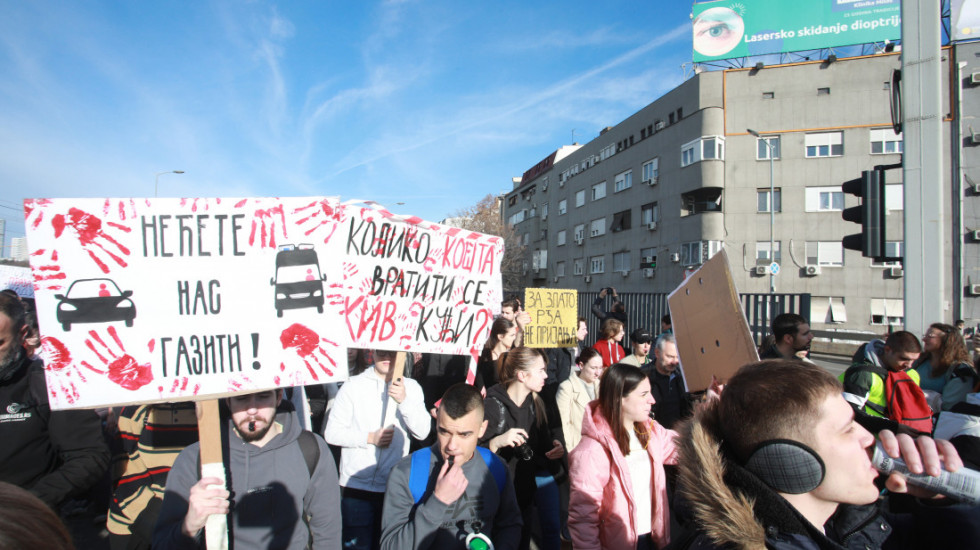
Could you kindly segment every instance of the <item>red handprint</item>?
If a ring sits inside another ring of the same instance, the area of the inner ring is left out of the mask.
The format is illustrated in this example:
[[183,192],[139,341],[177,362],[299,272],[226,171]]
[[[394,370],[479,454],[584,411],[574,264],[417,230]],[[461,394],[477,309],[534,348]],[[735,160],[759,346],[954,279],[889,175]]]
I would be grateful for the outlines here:
[[323,342],[336,348],[337,344],[321,337],[316,332],[301,324],[296,323],[282,331],[280,338],[283,349],[294,349],[299,356],[304,362],[313,380],[318,381],[319,376],[313,367],[313,363],[328,376],[333,376],[333,372],[324,363],[319,356],[329,362],[331,366],[336,367],[336,363],[330,356],[322,344]]
[[41,341],[42,345],[42,353],[45,363],[45,369],[60,376],[53,376],[48,379],[48,387],[51,400],[55,402],[63,400],[69,404],[73,404],[81,395],[74,383],[69,378],[72,372],[77,372],[84,382],[84,378],[72,363],[72,357],[66,346],[60,340],[50,337],[43,337]]
[[[58,281],[64,281],[67,275],[61,271],[61,267],[58,263],[58,254],[57,250],[52,250],[50,255],[47,260],[49,263],[40,263],[45,260],[36,260],[31,263],[34,265],[33,273],[34,277],[34,285],[35,292],[42,289],[51,290],[60,290],[65,287]],[[42,257],[48,253],[44,248],[31,253],[31,257]]]
[[[176,397],[187,396],[187,389],[189,385],[189,378],[185,376],[174,379],[167,393],[167,396],[171,397],[178,396]],[[157,390],[161,399],[165,397],[164,385],[158,385]],[[197,395],[202,387],[196,383],[192,391],[192,395]]]
[[[192,199],[182,198],[179,203],[181,207],[186,207],[189,203],[191,212],[196,212],[200,209],[207,212],[210,208],[210,199],[204,199],[196,198]],[[221,205],[221,199],[213,199],[216,205]]]
[[[134,391],[153,381],[152,369],[149,363],[139,364],[136,359],[127,353],[119,337],[115,328],[110,326],[107,331],[120,351],[121,355],[115,352],[102,338],[95,330],[89,331],[90,338],[86,339],[86,345],[101,361],[108,371],[109,380],[130,391]],[[102,372],[83,361],[82,365],[96,372]]]
[[[55,215],[51,222],[55,232],[54,237],[59,238],[67,228],[74,234],[83,248],[104,273],[109,273],[110,269],[104,260],[98,256],[97,251],[108,256],[120,267],[126,267],[128,263],[120,256],[128,256],[131,252],[117,240],[107,232],[110,227],[127,233],[131,231],[130,227],[112,222],[106,222],[94,215],[77,208],[71,207],[68,212],[67,216],[60,214]],[[118,250],[118,254],[107,248],[108,243]],[[120,213],[125,212],[121,202]],[[108,211],[108,200],[107,207],[103,209]]]
[[[277,221],[274,216],[279,217],[278,224],[279,224],[283,239],[287,239],[287,231],[283,205],[281,204],[267,209],[256,209],[254,213],[249,240],[249,245],[254,247],[256,239],[256,234],[260,232],[260,247],[276,248],[276,243]],[[246,201],[242,200],[235,207],[243,207]]]
[[333,235],[343,218],[344,207],[335,201],[328,199],[323,199],[292,210],[294,214],[299,214],[307,216],[298,220],[297,225],[304,229],[304,235],[309,236],[323,227],[326,232],[322,242],[327,243]]

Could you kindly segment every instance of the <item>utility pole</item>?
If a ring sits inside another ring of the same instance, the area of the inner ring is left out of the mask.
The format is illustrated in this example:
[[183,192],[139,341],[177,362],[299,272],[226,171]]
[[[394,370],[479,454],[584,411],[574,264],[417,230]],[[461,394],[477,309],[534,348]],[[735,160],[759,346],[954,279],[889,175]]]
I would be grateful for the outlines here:
[[947,270],[944,241],[942,143],[941,85],[942,81],[940,47],[941,37],[940,0],[901,0],[902,30],[902,83],[901,94],[904,149],[903,159],[904,205],[904,328],[920,336],[932,322],[949,322],[945,315],[948,298],[945,283]]

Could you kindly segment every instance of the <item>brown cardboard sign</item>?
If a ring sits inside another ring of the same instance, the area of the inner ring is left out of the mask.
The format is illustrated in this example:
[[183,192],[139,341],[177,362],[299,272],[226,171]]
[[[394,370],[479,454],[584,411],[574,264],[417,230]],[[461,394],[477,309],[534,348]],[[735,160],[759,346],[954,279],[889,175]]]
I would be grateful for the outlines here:
[[730,378],[741,366],[758,360],[758,355],[732,278],[727,253],[722,249],[692,274],[668,296],[673,329],[688,391],[699,391],[709,388],[713,376],[724,382]]

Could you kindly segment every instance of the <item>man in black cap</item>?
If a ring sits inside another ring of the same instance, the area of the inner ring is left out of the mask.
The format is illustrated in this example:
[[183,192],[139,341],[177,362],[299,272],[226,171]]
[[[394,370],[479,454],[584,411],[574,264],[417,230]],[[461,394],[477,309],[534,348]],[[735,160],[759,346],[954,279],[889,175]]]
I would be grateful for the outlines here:
[[652,359],[649,354],[653,340],[653,336],[650,331],[644,328],[638,328],[631,333],[630,338],[630,344],[633,353],[627,356],[620,361],[621,363],[636,366],[647,373],[652,366]]

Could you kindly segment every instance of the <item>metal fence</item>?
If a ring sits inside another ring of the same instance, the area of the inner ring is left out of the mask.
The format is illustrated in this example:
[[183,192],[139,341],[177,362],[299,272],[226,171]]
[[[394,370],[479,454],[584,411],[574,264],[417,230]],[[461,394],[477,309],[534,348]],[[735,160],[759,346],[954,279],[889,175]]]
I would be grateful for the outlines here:
[[[810,319],[811,294],[777,294],[759,293],[757,294],[740,294],[742,304],[753,338],[757,345],[768,335],[771,319],[777,315],[788,312],[796,313],[807,319]],[[660,333],[660,318],[669,312],[666,293],[620,293],[619,298],[623,302],[628,318],[627,333],[622,345],[629,351],[629,334],[637,328],[643,327],[655,335]],[[594,342],[598,336],[601,321],[590,312],[594,302],[598,296],[598,292],[580,292],[578,294],[578,315],[586,318],[589,332],[587,341]],[[609,311],[612,306],[611,296],[607,296],[601,306],[602,311]],[[523,292],[513,292],[509,291],[504,294],[508,296],[515,295],[520,296],[523,303]]]

